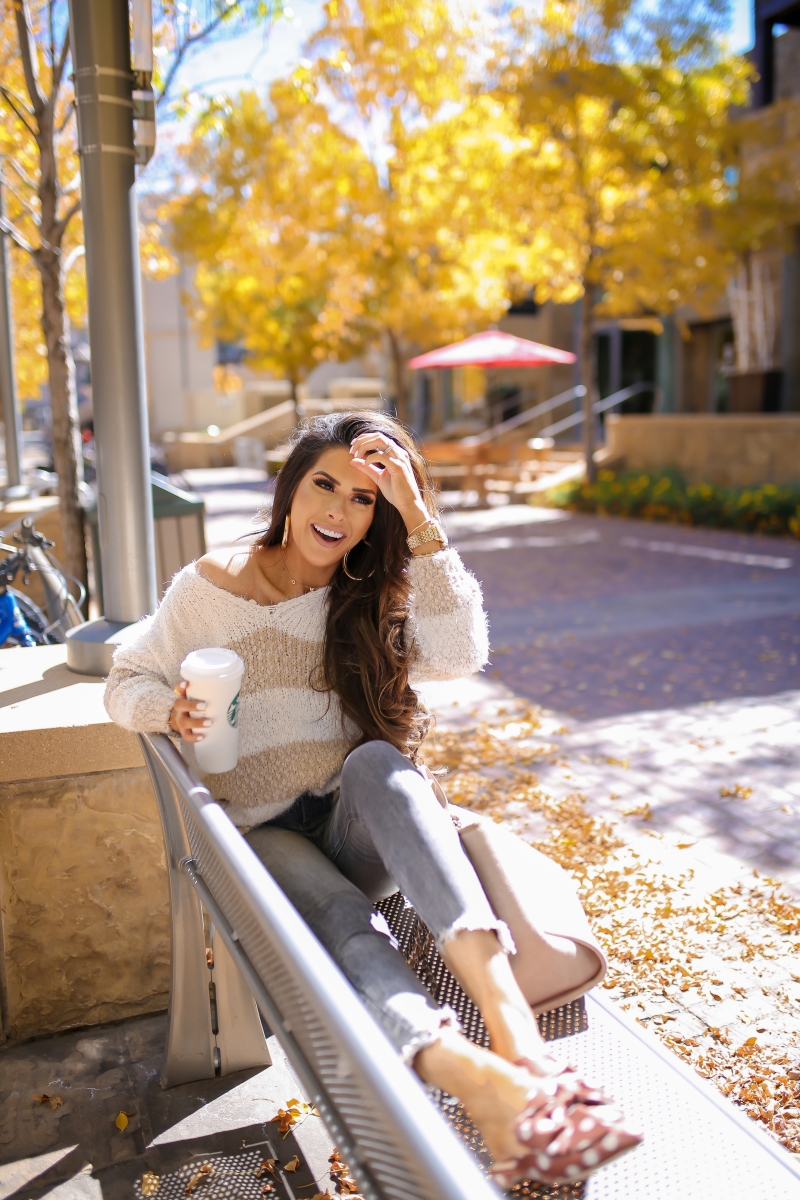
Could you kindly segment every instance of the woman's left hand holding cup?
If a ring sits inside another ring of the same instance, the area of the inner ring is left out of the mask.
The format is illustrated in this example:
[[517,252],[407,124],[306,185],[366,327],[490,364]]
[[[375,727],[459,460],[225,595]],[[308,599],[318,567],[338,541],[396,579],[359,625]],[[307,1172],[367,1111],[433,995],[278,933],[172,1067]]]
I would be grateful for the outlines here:
[[188,684],[186,680],[180,680],[173,690],[178,698],[175,702],[170,715],[169,724],[172,730],[180,735],[183,740],[190,743],[202,741],[204,735],[203,731],[212,724],[211,720],[204,716],[207,705],[205,701],[198,701],[187,698],[187,692]]

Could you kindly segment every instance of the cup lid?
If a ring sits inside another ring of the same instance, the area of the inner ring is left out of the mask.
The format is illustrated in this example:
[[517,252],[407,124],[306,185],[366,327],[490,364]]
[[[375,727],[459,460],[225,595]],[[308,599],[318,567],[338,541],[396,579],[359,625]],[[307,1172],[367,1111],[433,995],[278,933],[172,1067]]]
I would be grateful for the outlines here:
[[197,679],[202,678],[218,678],[241,673],[245,667],[239,655],[230,649],[210,647],[198,649],[189,653],[181,664],[181,673],[184,677]]

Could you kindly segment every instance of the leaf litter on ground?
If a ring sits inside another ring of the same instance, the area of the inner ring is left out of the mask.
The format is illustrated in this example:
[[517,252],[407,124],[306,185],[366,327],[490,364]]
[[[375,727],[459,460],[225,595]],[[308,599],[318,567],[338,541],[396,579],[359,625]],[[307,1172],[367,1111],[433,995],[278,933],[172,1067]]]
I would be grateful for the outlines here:
[[309,1116],[319,1116],[318,1110],[305,1102],[296,1098],[285,1101],[286,1107],[279,1109],[277,1115],[271,1121],[278,1124],[279,1131],[284,1137],[302,1121]]
[[[422,756],[429,769],[447,772],[440,778],[451,802],[485,814],[510,827],[573,874],[587,912],[607,954],[610,968],[602,986],[644,1024],[648,1024],[673,1052],[707,1078],[794,1153],[800,1153],[800,1038],[796,1026],[797,997],[787,991],[800,947],[800,906],[784,886],[753,871],[751,881],[709,888],[698,881],[691,866],[680,870],[659,860],[657,841],[631,843],[617,817],[591,811],[587,797],[578,792],[557,796],[542,786],[533,768],[538,764],[565,763],[565,747],[544,738],[540,711],[522,703],[498,711],[495,718],[434,732],[425,743]],[[650,819],[645,798],[639,807],[629,807],[628,816]],[[628,760],[606,760],[613,765],[628,767]]]

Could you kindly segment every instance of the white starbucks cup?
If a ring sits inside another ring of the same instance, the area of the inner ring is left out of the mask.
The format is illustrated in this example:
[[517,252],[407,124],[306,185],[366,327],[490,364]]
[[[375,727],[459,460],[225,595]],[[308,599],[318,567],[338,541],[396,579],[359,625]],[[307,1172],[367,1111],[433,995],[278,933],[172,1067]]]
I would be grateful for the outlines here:
[[206,708],[202,715],[213,723],[203,731],[203,740],[193,744],[198,768],[205,773],[220,773],[232,770],[238,762],[238,717],[239,695],[244,667],[243,661],[234,651],[223,648],[204,648],[190,652],[181,664],[181,675],[188,682],[187,695],[189,699],[206,702]]

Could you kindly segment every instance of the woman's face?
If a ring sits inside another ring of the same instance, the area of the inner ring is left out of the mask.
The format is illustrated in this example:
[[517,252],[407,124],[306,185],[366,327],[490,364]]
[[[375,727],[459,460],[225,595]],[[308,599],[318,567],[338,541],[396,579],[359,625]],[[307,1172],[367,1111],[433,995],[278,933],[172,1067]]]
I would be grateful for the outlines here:
[[313,468],[303,477],[294,494],[290,512],[291,543],[308,563],[317,569],[334,568],[348,550],[355,546],[365,537],[373,519],[378,487],[362,472],[352,466],[349,449],[337,446],[324,451]]

